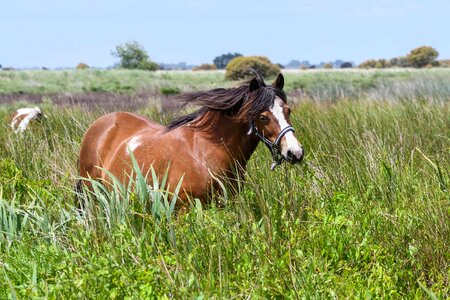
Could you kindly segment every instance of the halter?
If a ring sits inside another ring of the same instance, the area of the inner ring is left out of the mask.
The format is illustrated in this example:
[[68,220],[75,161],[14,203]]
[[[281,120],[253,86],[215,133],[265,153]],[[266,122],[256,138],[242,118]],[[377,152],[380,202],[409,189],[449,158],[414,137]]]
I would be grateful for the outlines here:
[[281,130],[277,137],[273,143],[268,139],[264,137],[264,135],[259,132],[256,126],[254,120],[252,123],[251,131],[253,131],[258,138],[267,146],[272,155],[273,161],[271,165],[271,170],[274,170],[276,166],[281,164],[282,160],[284,159],[279,148],[279,144],[284,135],[286,135],[289,131],[295,132],[294,128],[292,126],[288,126]]

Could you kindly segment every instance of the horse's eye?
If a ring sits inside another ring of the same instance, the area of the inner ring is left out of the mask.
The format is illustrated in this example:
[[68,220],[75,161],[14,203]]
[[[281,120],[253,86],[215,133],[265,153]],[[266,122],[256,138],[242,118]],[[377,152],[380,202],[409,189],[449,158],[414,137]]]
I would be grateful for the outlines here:
[[264,115],[260,115],[259,118],[260,121],[266,123],[270,120],[269,119],[268,117]]

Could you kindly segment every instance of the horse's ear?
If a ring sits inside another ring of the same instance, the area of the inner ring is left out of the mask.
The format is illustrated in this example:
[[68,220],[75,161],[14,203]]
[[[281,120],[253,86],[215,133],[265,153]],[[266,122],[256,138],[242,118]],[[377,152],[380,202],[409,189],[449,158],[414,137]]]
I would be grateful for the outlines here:
[[284,85],[284,76],[280,73],[272,85],[277,88],[281,90],[283,89]]
[[260,84],[257,79],[258,78],[253,78],[250,82],[249,88],[250,92],[255,91],[255,90],[259,89],[260,85]]

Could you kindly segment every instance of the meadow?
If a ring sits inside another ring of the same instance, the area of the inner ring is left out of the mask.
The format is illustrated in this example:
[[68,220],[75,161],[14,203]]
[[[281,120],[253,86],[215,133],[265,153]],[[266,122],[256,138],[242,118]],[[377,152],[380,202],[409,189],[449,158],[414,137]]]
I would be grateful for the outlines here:
[[[222,72],[155,72],[114,70],[0,71],[0,289],[0,299],[133,299],[288,298],[323,299],[331,298],[444,299],[450,296],[450,71],[444,68],[423,70],[321,71],[285,72],[286,88],[293,111],[291,120],[306,153],[304,163],[297,165],[283,165],[270,172],[271,156],[261,144],[250,160],[246,174],[239,184],[237,195],[225,193],[215,199],[223,208],[213,203],[203,208],[194,198],[187,213],[176,215],[168,205],[173,196],[165,192],[162,182],[149,186],[145,192],[129,187],[118,187],[112,191],[103,191],[99,185],[95,195],[88,196],[81,212],[76,207],[73,188],[77,177],[77,160],[81,139],[88,126],[107,110],[124,109],[135,111],[164,124],[184,112],[162,108],[173,92],[235,86],[238,82],[226,81]],[[13,134],[8,125],[9,114],[16,108],[32,104],[37,101],[48,118],[22,135]],[[108,105],[95,101],[96,94],[108,99]],[[77,101],[87,95],[88,101]]]

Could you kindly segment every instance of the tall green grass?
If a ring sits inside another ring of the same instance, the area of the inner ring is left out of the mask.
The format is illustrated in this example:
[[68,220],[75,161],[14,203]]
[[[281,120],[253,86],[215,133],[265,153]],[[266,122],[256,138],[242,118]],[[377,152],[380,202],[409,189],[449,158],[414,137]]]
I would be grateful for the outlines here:
[[[214,203],[205,208],[194,200],[186,213],[174,213],[170,205],[174,195],[164,191],[164,179],[151,186],[142,185],[144,178],[153,174],[137,174],[135,183],[124,187],[112,178],[113,190],[96,183],[95,197],[87,192],[81,211],[77,206],[73,189],[77,175],[76,163],[80,141],[86,127],[102,113],[78,108],[63,109],[47,104],[47,122],[22,135],[14,135],[6,124],[0,127],[0,298],[149,298],[369,298],[449,298],[450,228],[450,107],[445,88],[435,82],[423,82],[423,86],[435,86],[434,99],[415,93],[394,100],[372,97],[341,99],[337,101],[318,101],[313,97],[297,99],[292,116],[293,126],[306,151],[305,163],[292,166],[285,164],[270,172],[270,154],[260,146],[250,160],[245,178],[238,185],[239,194],[215,199],[225,207],[218,208]],[[144,109],[139,112],[164,123],[169,121],[152,109]],[[399,80],[393,83],[398,94],[410,91]],[[0,119],[6,116],[8,107],[0,108]]]

